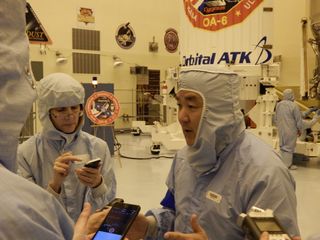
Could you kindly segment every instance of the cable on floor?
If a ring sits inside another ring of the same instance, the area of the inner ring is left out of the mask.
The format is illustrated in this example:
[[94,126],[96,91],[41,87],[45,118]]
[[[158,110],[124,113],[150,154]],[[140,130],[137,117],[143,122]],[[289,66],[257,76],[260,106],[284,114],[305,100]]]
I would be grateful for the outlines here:
[[120,150],[121,148],[121,142],[120,144],[115,134],[114,135],[114,152],[118,152],[119,156],[127,159],[140,160],[147,160],[163,158],[170,158],[170,159],[174,158],[174,155],[169,156],[167,155],[153,155],[146,157],[136,157],[128,156],[121,154]]
[[147,157],[133,157],[124,155],[120,153],[120,150],[118,150],[119,156],[123,157],[124,158],[136,160],[149,160],[153,159],[166,158],[170,158],[170,159],[174,158],[173,154],[172,156],[160,155],[154,156],[154,155]]

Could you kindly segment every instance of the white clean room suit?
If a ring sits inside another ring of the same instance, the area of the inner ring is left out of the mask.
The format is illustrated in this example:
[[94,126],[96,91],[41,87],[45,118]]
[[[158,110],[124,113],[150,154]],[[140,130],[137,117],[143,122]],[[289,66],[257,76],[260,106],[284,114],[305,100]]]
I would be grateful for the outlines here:
[[[111,156],[106,142],[81,130],[83,123],[83,115],[80,116],[79,124],[75,132],[68,134],[62,132],[56,129],[52,123],[50,118],[49,109],[56,107],[61,107],[72,106],[84,103],[84,89],[81,84],[66,74],[60,73],[55,73],[47,76],[39,82],[37,87],[39,107],[39,117],[43,127],[42,132],[30,138],[19,146],[18,151],[19,169],[18,173],[24,177],[53,193],[58,198],[74,221],[78,218],[81,212],[84,202],[89,202],[94,210],[104,207],[109,202],[115,197],[116,191],[116,181],[113,169],[113,160]],[[48,185],[49,181],[53,179],[53,168],[54,162],[63,152],[72,152],[73,155],[89,155],[89,159],[93,159],[98,157],[102,160],[101,173],[104,181],[96,188],[89,188],[79,181],[75,172],[76,164],[72,163],[69,173],[62,185],[60,194],[56,194]]]
[[18,138],[22,127],[30,111],[35,95],[32,81],[29,74],[28,41],[25,32],[25,16],[26,2],[23,0],[0,0],[0,97],[0,190],[1,194],[0,201],[0,223],[1,227],[0,234],[0,239],[24,239],[28,240],[43,239],[49,240],[68,239],[72,239],[73,231],[73,222],[61,205],[53,196],[46,191],[15,174],[16,168],[16,155],[18,143]]
[[282,159],[286,166],[289,167],[292,165],[293,158],[293,154],[295,149],[296,143],[299,133],[301,134],[304,129],[304,125],[302,119],[302,115],[299,108],[295,102],[294,104],[294,94],[292,89],[286,89],[283,93],[283,100],[279,102],[276,106],[275,120],[278,131],[280,152],[282,157]]
[[249,132],[245,130],[243,116],[240,110],[239,101],[239,91],[240,81],[237,75],[229,71],[207,67],[196,67],[192,68],[182,68],[180,75],[179,90],[187,90],[196,92],[202,96],[204,104],[202,116],[195,141],[192,146],[187,146],[177,152],[167,179],[168,192],[162,203],[164,207],[160,209],[152,209],[146,215],[156,217],[158,236],[147,236],[154,239],[163,239],[163,234],[167,231],[179,231],[185,233],[191,233],[190,217],[194,213],[198,215],[200,225],[203,227],[210,239],[229,240],[243,240],[245,236],[244,231],[236,224],[239,214],[248,212],[254,206],[264,209],[272,209],[289,234],[293,236],[300,235],[297,222],[295,187],[294,179],[282,162],[278,154],[268,145]]

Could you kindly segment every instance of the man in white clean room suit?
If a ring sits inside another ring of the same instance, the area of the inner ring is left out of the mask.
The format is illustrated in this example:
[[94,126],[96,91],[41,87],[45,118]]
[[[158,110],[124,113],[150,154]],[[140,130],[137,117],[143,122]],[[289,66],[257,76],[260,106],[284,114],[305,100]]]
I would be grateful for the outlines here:
[[[163,208],[159,209],[153,209],[147,212],[147,217],[140,216],[134,224],[142,228],[147,225],[148,229],[146,235],[148,239],[175,239],[176,235],[167,231],[171,231],[192,234],[193,230],[190,221],[192,214],[197,214],[200,226],[205,230],[209,239],[230,240],[241,240],[245,238],[245,232],[236,224],[239,214],[248,212],[253,206],[264,209],[272,209],[279,220],[291,236],[299,236],[296,209],[295,182],[289,171],[282,162],[278,154],[268,145],[252,134],[246,131],[239,103],[240,80],[236,74],[227,70],[206,66],[200,67],[181,68],[178,84],[179,88],[176,96],[178,105],[178,118],[188,145],[177,152],[172,164],[167,180],[168,191],[162,202]],[[143,233],[133,226],[129,240],[144,237]]]
[[280,152],[282,159],[284,163],[289,169],[293,170],[297,169],[297,166],[293,165],[293,155],[295,148],[297,139],[304,129],[304,126],[301,113],[296,103],[294,103],[294,94],[292,89],[285,89],[283,93],[283,100],[279,102],[276,106],[275,120],[278,131]]

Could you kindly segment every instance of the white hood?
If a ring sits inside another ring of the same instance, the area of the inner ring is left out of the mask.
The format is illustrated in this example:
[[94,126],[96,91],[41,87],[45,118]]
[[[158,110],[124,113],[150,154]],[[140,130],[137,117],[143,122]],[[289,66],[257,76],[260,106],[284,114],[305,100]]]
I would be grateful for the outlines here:
[[189,90],[201,93],[204,102],[204,106],[202,115],[194,144],[186,147],[187,151],[188,160],[192,168],[199,174],[203,174],[218,168],[220,164],[218,158],[221,152],[239,136],[244,131],[245,127],[242,114],[240,109],[239,99],[240,81],[237,74],[227,70],[210,67],[188,67],[181,69],[180,73],[179,90]]
[[72,141],[74,137],[80,130],[83,124],[83,116],[80,116],[79,124],[77,130],[71,134],[67,134],[60,131],[55,128],[50,119],[49,110],[53,108],[60,107],[65,107],[74,106],[80,104],[84,105],[84,97],[85,95],[83,86],[79,82],[68,75],[63,73],[53,73],[40,80],[39,84],[37,88],[38,98],[38,104],[39,118],[43,127],[43,133],[46,138],[57,140],[64,140],[68,143]]
[[35,92],[33,88],[32,78],[29,72],[28,44],[28,40],[25,33],[25,14],[26,2],[22,0],[21,1],[1,0],[0,10],[1,14],[0,21],[0,92],[1,99],[0,102],[0,163],[10,170],[15,172],[17,167],[16,160],[16,155],[19,135],[25,121],[31,109],[32,103],[35,97]]
[[285,89],[283,92],[283,100],[285,100],[294,101],[295,97],[294,98],[294,93],[292,89]]

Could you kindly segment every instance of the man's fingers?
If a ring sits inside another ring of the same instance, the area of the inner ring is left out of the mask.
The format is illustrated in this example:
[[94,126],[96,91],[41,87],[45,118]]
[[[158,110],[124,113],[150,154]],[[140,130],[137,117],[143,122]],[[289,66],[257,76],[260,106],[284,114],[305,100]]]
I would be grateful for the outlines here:
[[269,240],[269,236],[268,232],[263,232],[260,237],[260,240]]
[[83,167],[81,170],[88,173],[92,174],[96,174],[100,172],[101,166],[100,166],[97,168]]
[[198,222],[198,219],[196,214],[192,214],[191,219],[191,224],[192,228],[195,233],[203,232],[204,231],[201,227]]
[[299,236],[296,236],[292,237],[292,240],[301,240],[301,237]]
[[87,237],[86,236],[88,231],[87,226],[88,221],[91,211],[91,207],[90,203],[85,202],[83,209],[75,225],[74,229],[74,233],[73,240],[80,240],[87,239]]
[[54,166],[54,170],[58,173],[64,175],[68,175],[68,169],[56,166]]
[[72,155],[72,152],[65,152],[56,159],[57,162],[61,162],[68,163],[70,162],[83,161],[77,157]]
[[81,226],[85,226],[87,224],[89,216],[90,216],[91,211],[91,207],[90,203],[86,202],[85,201],[83,208],[83,209],[78,219],[77,224],[80,220]]
[[60,162],[56,162],[54,165],[54,167],[62,168],[67,169],[69,168],[69,165],[65,163]]
[[193,231],[193,233],[189,233],[173,232],[167,232],[165,233],[164,238],[168,240],[208,240],[208,238],[203,228],[199,225],[198,220],[196,214],[192,214],[191,219],[191,224]]
[[82,161],[82,160],[76,157],[72,156],[61,156],[58,158],[57,159],[58,162],[68,163],[73,162],[77,162]]
[[65,152],[59,156],[65,157],[63,156],[72,156],[72,152],[70,151],[66,152]]
[[178,232],[167,232],[164,234],[164,238],[170,240],[183,240],[185,239],[182,233]]
[[105,209],[99,212],[94,213],[89,217],[88,226],[88,234],[91,234],[96,232],[102,223],[108,213],[110,209]]

